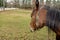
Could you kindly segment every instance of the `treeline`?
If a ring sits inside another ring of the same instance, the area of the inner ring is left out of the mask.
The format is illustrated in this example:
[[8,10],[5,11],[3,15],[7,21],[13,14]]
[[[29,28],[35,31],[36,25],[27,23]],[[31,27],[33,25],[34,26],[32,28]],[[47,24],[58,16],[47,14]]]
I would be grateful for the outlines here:
[[[8,0],[0,0],[0,8],[2,6],[6,7],[10,7],[23,8],[32,8],[34,5],[35,0],[15,0],[8,2],[6,1]],[[53,6],[57,8],[60,8],[60,0],[39,0],[41,6],[42,4],[43,6],[43,2],[45,5],[52,6]]]
[[60,0],[46,0],[46,5],[53,7],[52,6],[56,8],[60,9]]

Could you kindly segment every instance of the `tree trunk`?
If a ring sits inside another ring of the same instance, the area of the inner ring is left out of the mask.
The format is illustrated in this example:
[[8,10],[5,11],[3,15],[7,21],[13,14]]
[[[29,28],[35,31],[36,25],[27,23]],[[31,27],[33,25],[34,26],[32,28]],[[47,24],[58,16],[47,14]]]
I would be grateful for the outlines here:
[[37,0],[32,0],[32,7],[34,10],[35,6],[35,1]]

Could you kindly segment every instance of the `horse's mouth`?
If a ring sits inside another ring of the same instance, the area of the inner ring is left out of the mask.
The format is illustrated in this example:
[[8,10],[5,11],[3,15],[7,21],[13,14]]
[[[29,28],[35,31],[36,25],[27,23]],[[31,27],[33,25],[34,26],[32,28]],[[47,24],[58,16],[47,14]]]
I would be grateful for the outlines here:
[[33,32],[37,31],[39,28],[34,28],[36,29],[30,28],[30,31]]
[[36,27],[38,28],[33,29],[35,28],[30,28],[30,31],[33,32],[34,32],[42,28],[43,27]]

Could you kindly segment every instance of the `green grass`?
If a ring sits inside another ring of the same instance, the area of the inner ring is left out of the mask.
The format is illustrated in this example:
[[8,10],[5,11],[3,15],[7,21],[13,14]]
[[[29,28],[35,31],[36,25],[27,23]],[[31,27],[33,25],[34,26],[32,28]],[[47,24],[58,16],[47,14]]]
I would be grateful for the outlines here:
[[[48,32],[46,27],[45,27],[34,32],[30,32],[29,26],[31,25],[29,25],[30,21],[31,17],[30,19],[31,10],[25,10],[21,9],[19,10],[13,10],[0,12],[0,40],[48,40]],[[52,38],[52,37],[51,36],[51,38]],[[54,38],[54,37],[53,36],[53,38]]]

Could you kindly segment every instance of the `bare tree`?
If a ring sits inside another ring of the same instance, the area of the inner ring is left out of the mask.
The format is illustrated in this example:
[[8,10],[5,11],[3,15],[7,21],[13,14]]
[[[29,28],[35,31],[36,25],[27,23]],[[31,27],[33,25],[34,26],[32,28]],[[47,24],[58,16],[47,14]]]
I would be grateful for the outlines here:
[[15,2],[15,7],[19,7],[18,8],[20,7],[19,2],[19,0],[14,0]]
[[5,10],[5,8],[7,5],[6,4],[7,0],[3,0],[3,10]]
[[44,4],[44,0],[40,0],[40,5]]
[[51,4],[51,0],[46,0],[46,5],[50,6]]
[[35,1],[37,0],[32,0],[32,5],[34,9],[35,7]]

